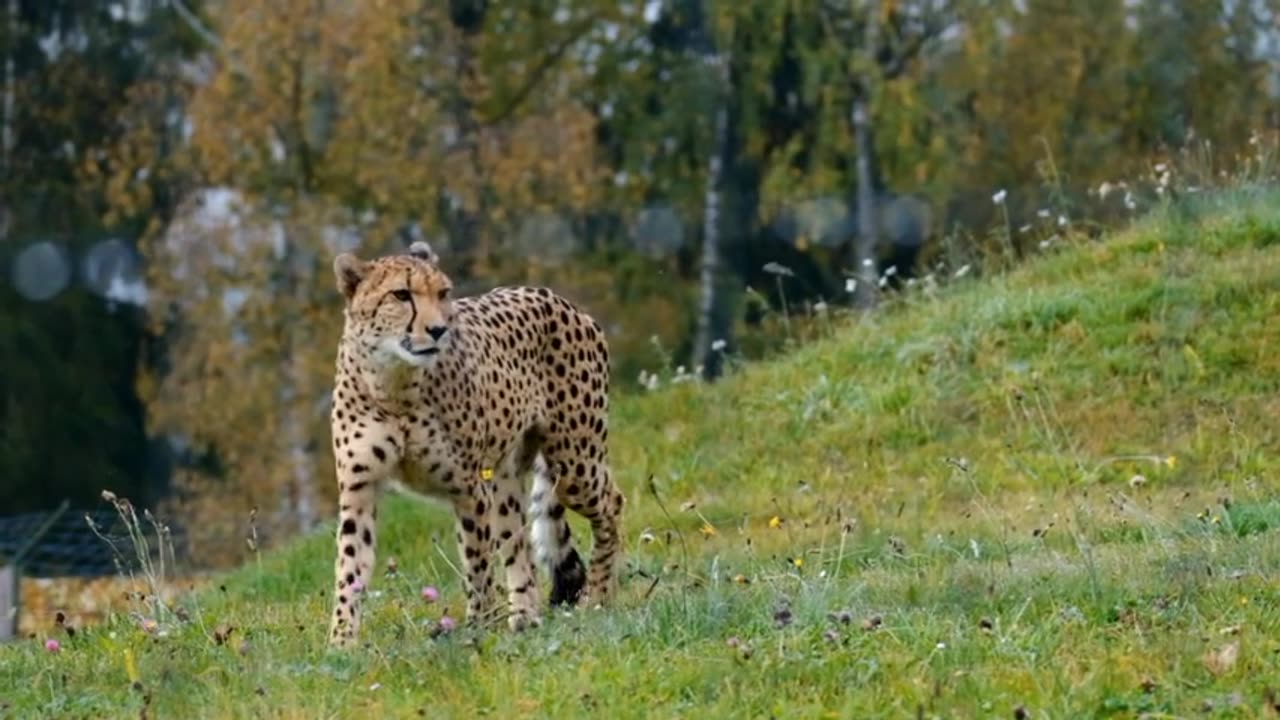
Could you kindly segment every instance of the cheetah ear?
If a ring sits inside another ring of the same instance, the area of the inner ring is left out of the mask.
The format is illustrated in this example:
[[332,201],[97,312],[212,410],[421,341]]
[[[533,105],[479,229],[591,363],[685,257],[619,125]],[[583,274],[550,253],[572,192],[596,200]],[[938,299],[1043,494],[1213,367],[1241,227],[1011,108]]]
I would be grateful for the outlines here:
[[337,288],[348,302],[352,299],[359,284],[366,274],[368,264],[349,253],[341,253],[335,257],[333,265],[336,279]]
[[415,241],[408,247],[408,254],[416,258],[424,260],[433,264],[438,264],[439,258],[426,241]]

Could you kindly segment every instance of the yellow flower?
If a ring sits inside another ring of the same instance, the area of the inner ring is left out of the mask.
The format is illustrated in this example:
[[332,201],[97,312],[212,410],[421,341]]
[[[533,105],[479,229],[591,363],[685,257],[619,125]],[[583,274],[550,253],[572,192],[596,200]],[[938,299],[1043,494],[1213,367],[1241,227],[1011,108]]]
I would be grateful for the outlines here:
[[1240,599],[1240,605],[1244,606],[1249,604],[1249,598],[1246,596],[1241,596]]
[[783,521],[777,516],[773,516],[768,523],[769,527],[775,529],[781,527]]
[[483,480],[487,481],[493,478],[494,472],[492,469],[484,468],[481,473]]
[[1171,469],[1176,468],[1177,463],[1177,459],[1175,455],[1171,455],[1166,457],[1164,463]]
[[803,567],[804,561],[802,557],[797,556],[792,561],[795,567],[799,568]]
[[709,537],[713,536],[717,534],[715,528],[708,523],[705,523],[700,530],[700,531],[704,536]]

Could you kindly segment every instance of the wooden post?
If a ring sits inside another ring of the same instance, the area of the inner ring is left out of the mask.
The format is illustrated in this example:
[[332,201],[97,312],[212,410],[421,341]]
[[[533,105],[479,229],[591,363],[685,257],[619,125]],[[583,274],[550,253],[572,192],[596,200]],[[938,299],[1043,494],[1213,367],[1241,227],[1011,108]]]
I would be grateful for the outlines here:
[[64,499],[57,509],[46,518],[44,522],[0,569],[0,643],[17,637],[20,620],[20,584],[22,561],[69,507],[69,501]]
[[18,614],[20,598],[17,567],[14,563],[0,566],[0,643],[9,641],[18,636]]

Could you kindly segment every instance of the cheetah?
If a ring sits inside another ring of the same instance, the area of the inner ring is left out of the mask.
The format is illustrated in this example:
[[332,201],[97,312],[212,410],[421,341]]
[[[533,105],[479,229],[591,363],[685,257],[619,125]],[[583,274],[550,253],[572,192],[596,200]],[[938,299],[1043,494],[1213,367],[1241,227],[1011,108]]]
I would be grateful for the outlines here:
[[[505,569],[508,626],[515,632],[542,623],[536,567],[531,548],[551,578],[550,606],[607,605],[616,591],[615,567],[621,555],[620,520],[626,499],[611,477],[608,455],[609,356],[604,331],[593,318],[547,288],[500,287],[474,297],[451,298],[451,282],[428,243],[414,242],[406,252],[365,261],[345,252],[332,261],[338,288],[344,299],[344,329],[338,345],[330,421],[339,497],[335,593],[329,636],[331,646],[354,645],[359,634],[361,596],[374,578],[377,501],[382,490],[401,488],[446,503],[455,512],[457,548],[463,562],[467,622],[481,624],[501,613],[495,607],[496,553],[500,553]],[[565,506],[589,520],[594,542],[589,574],[572,541]],[[526,497],[525,480],[532,474],[534,487]]]

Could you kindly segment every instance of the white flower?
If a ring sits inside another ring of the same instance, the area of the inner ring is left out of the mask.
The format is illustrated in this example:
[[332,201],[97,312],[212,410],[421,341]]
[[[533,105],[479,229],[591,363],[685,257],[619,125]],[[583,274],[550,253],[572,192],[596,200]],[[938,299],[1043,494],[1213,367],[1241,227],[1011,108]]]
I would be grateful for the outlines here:
[[846,292],[851,294],[855,292],[858,284],[856,278],[846,278],[845,288]]
[[1005,189],[1001,189],[992,195],[992,200],[995,205],[1000,205],[1004,203],[1007,196],[1007,192]]
[[715,339],[711,344],[711,350],[714,352],[720,352],[724,350],[727,344],[724,339]]
[[1043,219],[1048,219],[1051,215],[1051,211],[1046,208],[1042,208],[1037,211],[1037,216]]
[[970,272],[971,268],[970,264],[965,264],[956,271],[953,276],[955,278],[960,278],[966,275]]

